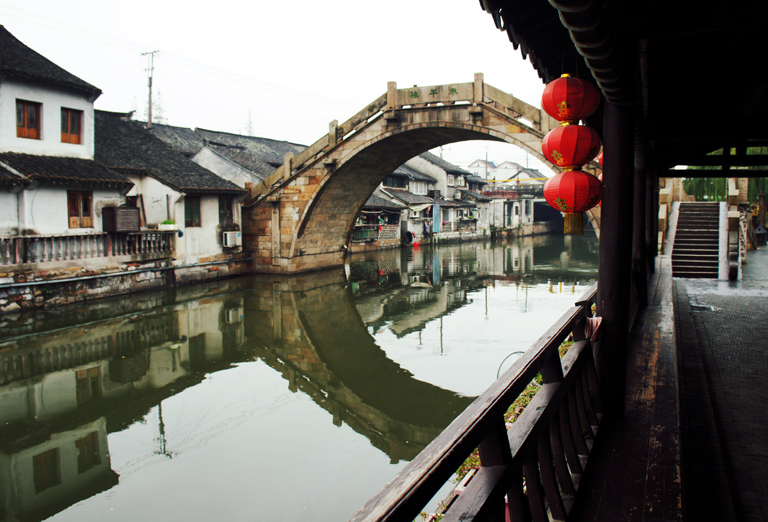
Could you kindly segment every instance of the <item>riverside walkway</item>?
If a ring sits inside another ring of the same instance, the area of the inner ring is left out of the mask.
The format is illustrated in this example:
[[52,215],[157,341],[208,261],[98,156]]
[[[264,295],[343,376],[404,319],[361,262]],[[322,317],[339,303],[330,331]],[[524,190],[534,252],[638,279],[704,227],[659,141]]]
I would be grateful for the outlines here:
[[742,281],[730,282],[672,277],[670,256],[659,256],[646,310],[636,326],[630,347],[624,419],[608,421],[595,444],[602,445],[586,474],[583,487],[590,490],[574,508],[574,520],[606,520],[658,521],[675,520],[768,521],[768,361],[766,354],[768,331],[768,246],[748,253]]

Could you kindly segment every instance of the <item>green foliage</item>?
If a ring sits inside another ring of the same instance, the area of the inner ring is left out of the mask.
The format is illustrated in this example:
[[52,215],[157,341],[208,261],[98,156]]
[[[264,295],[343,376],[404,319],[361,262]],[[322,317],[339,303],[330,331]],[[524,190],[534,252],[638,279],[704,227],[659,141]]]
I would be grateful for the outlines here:
[[[697,201],[726,201],[727,197],[727,178],[686,178],[683,183],[686,194],[694,196]],[[766,178],[749,178],[749,199],[751,203],[758,203],[759,192],[768,193],[768,184]],[[747,155],[768,155],[768,147],[747,147]],[[720,169],[720,166],[691,166],[690,170],[711,170]],[[723,150],[721,149],[710,154],[710,156],[723,156]],[[734,170],[733,177],[738,177],[738,170]],[[751,168],[760,169],[767,167],[763,166],[750,167]],[[730,153],[735,155],[735,149]]]

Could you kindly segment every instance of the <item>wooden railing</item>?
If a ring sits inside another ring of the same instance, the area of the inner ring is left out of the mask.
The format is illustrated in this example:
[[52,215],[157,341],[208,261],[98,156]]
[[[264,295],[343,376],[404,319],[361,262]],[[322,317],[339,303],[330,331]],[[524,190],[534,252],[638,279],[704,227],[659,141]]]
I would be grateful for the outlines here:
[[[441,520],[445,522],[461,520],[499,520],[528,521],[566,520],[575,499],[587,459],[602,416],[591,342],[585,338],[585,329],[596,294],[596,284],[565,314],[503,375],[350,520],[355,521],[391,521],[414,520],[442,486],[452,478],[455,472],[475,448],[479,449],[481,466],[460,494],[454,496]],[[505,424],[504,415],[515,400],[540,372],[543,383],[525,410],[509,428]],[[559,357],[558,348],[572,332],[575,342],[563,358]]]
[[174,232],[144,231],[135,233],[123,234],[98,233],[88,234],[23,236],[0,237],[0,266],[6,266],[33,263],[47,263],[63,261],[73,261],[125,255],[150,255],[167,256],[174,250]]

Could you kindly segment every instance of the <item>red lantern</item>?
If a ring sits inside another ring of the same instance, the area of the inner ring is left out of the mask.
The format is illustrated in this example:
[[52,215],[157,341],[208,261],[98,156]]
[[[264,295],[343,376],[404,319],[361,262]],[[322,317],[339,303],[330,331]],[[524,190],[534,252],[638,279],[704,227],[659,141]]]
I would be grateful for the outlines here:
[[549,161],[560,167],[568,169],[578,168],[592,160],[597,154],[601,145],[599,137],[596,131],[590,127],[577,125],[567,125],[551,130],[544,138],[542,144],[542,151]]
[[569,234],[583,234],[582,212],[588,210],[596,205],[600,199],[601,193],[601,184],[596,177],[580,170],[570,170],[558,174],[547,181],[544,187],[544,197],[550,205],[564,213],[564,233]]
[[562,122],[572,123],[586,118],[596,110],[600,101],[600,92],[594,85],[564,73],[562,77],[548,83],[545,87],[542,97],[542,108],[553,118]]
[[597,158],[599,163],[602,168],[603,165],[603,152],[601,151]]

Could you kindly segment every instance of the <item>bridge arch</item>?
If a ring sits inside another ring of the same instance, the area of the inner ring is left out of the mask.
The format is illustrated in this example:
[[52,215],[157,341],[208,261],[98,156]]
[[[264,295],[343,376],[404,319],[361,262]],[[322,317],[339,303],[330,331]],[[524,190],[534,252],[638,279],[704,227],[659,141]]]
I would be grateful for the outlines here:
[[[485,140],[508,143],[519,147],[541,160],[546,161],[541,151],[541,140],[548,130],[560,124],[541,111],[484,83],[481,75],[476,75],[475,83],[399,89],[391,82],[387,93],[341,126],[332,121],[327,135],[296,157],[287,156],[284,165],[262,184],[251,191],[250,205],[244,212],[245,248],[255,253],[258,271],[284,273],[309,271],[343,264],[348,239],[354,227],[355,219],[368,198],[384,179],[407,160],[441,145],[472,140]],[[411,103],[413,99],[430,101],[426,103]]]

